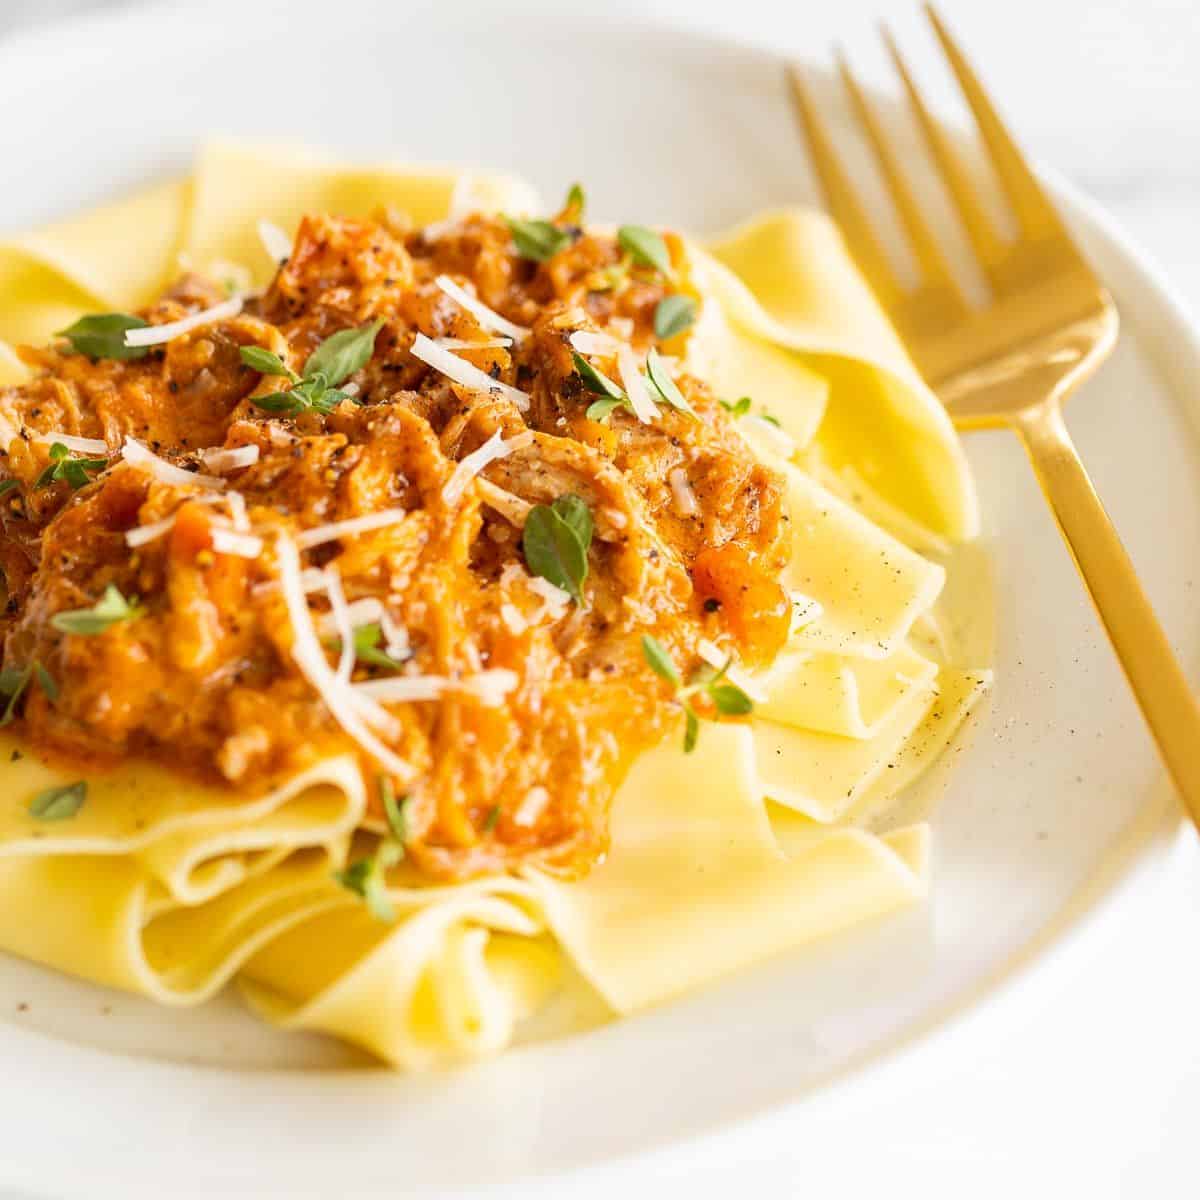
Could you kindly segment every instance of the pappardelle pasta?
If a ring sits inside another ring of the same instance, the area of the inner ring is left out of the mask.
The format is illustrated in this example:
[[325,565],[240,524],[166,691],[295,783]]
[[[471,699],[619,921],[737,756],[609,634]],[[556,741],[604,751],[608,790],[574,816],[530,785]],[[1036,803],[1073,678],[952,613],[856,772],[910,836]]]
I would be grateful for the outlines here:
[[638,225],[592,226],[578,184],[549,217],[522,182],[498,175],[344,165],[315,157],[215,142],[201,150],[192,177],[0,245],[0,560],[7,596],[0,691],[0,949],[168,1004],[196,1004],[232,981],[269,1021],[338,1035],[407,1070],[500,1050],[553,993],[567,963],[615,1014],[635,1012],[762,958],[916,902],[928,888],[928,828],[881,819],[900,791],[939,755],[988,686],[989,672],[918,632],[936,611],[949,549],[978,531],[972,479],[946,415],[918,377],[825,217],[808,210],[774,211],[708,243]]

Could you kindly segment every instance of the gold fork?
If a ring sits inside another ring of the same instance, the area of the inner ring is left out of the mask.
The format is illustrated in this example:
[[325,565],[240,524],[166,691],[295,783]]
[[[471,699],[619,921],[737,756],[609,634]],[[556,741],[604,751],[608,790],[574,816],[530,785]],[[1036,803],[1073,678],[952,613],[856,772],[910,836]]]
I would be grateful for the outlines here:
[[1194,822],[1200,827],[1200,709],[1136,575],[1135,569],[1096,493],[1066,429],[1061,404],[1106,358],[1117,340],[1118,316],[1110,297],[1076,247],[964,57],[935,11],[927,5],[927,15],[970,109],[1017,226],[1015,239],[1002,238],[987,215],[952,140],[933,118],[892,37],[884,30],[885,40],[939,174],[959,214],[992,296],[985,308],[971,306],[952,275],[871,104],[839,53],[838,70],[909,240],[922,278],[915,288],[905,288],[893,270],[838,157],[798,67],[788,67],[791,91],[828,204],[856,261],[900,333],[912,358],[961,429],[1011,427],[1021,438],[1044,493],[1167,766]]

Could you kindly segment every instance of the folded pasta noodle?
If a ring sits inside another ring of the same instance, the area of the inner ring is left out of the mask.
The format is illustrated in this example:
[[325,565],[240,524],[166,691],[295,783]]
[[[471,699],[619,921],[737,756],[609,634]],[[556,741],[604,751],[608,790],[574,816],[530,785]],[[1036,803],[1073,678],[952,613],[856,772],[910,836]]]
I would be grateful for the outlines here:
[[943,750],[989,684],[989,674],[921,644],[913,629],[939,603],[947,568],[923,555],[976,532],[974,487],[955,436],[823,217],[798,210],[768,214],[708,245],[638,226],[589,227],[580,190],[547,219],[529,186],[505,175],[338,162],[312,153],[216,142],[201,149],[191,176],[0,244],[0,560],[9,594],[0,685],[0,949],[165,1004],[198,1004],[232,981],[267,1021],[342,1038],[405,1070],[501,1051],[573,971],[614,1014],[654,1005],[767,957],[919,901],[929,887],[929,827],[887,828],[889,806]]

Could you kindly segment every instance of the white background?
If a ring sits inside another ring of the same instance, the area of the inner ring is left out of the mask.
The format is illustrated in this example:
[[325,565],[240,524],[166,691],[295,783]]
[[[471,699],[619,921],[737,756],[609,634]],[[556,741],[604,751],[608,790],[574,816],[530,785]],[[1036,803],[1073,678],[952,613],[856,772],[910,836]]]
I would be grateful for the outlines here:
[[[818,1101],[704,1142],[562,1182],[547,1181],[511,1191],[515,1195],[611,1196],[614,1190],[749,1196],[858,1197],[883,1188],[901,1196],[990,1196],[1189,1197],[1200,1195],[1200,1167],[1195,1154],[1200,1114],[1200,857],[1192,847],[1154,893],[1143,896],[1055,988],[1020,989],[927,1061],[923,1075],[899,1074],[865,1103],[847,1095]],[[1200,7],[1192,0],[943,0],[942,6],[1028,148],[1101,202],[1159,265],[1186,305],[1200,311]],[[777,46],[814,53],[838,37],[866,75],[883,75],[871,23],[883,11],[911,22],[909,3],[791,0],[642,0],[637,11],[711,30],[758,37],[768,29]],[[105,0],[0,0],[0,35],[36,20],[103,6]]]

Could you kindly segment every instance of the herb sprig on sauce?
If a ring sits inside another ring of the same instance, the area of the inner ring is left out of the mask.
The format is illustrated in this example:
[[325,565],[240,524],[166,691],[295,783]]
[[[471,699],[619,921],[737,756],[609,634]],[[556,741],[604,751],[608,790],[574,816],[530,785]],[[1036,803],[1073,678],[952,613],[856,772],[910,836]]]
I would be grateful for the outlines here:
[[98,472],[108,467],[108,458],[72,455],[67,446],[60,442],[56,442],[51,445],[49,452],[50,461],[34,481],[34,490],[45,488],[59,482],[67,482],[74,491],[91,482],[92,473]]
[[728,716],[744,716],[752,712],[753,704],[749,696],[740,688],[727,680],[727,673],[732,660],[728,659],[718,671],[708,667],[700,669],[686,685],[670,654],[654,636],[643,634],[641,641],[643,655],[651,670],[675,689],[673,699],[683,707],[685,716],[684,753],[691,753],[697,744],[701,719],[707,719],[694,705],[693,698],[704,695],[718,714]]
[[376,337],[384,322],[377,319],[359,327],[341,331],[322,341],[305,362],[302,373],[297,374],[276,353],[257,346],[240,347],[240,358],[245,365],[265,375],[285,377],[292,388],[250,398],[256,407],[268,412],[285,415],[296,415],[306,410],[328,414],[350,395],[338,388],[351,375],[366,365],[372,356]]
[[359,859],[333,874],[335,881],[348,890],[362,898],[376,919],[389,923],[394,922],[396,914],[386,890],[386,871],[403,860],[408,833],[406,814],[407,797],[397,798],[391,778],[380,776],[379,789],[388,830],[372,854]]
[[23,668],[6,668],[0,671],[0,698],[5,698],[5,705],[0,717],[0,727],[7,725],[15,718],[17,708],[21,699],[32,681],[36,679],[45,696],[52,702],[57,700],[59,693],[57,683],[41,663],[35,660]]
[[522,547],[526,563],[530,570],[569,594],[577,604],[583,605],[583,585],[588,573],[588,552],[593,538],[593,518],[586,502],[578,496],[569,494],[557,498],[551,505],[540,504],[533,507],[526,518],[522,538]]
[[50,619],[50,624],[59,631],[80,636],[90,636],[102,633],[116,623],[135,620],[145,615],[145,608],[139,604],[135,596],[127,600],[116,586],[110,583],[99,600],[89,607],[55,613]]
[[148,327],[149,322],[140,317],[125,313],[116,312],[105,314],[95,314],[82,317],[73,324],[56,335],[68,339],[73,350],[94,360],[103,358],[124,361],[135,360],[146,356],[151,350],[147,347],[130,347],[125,344],[125,335],[128,330]]

